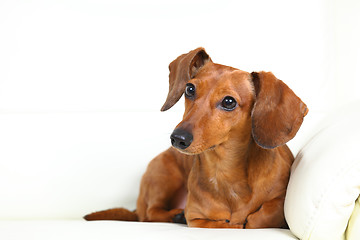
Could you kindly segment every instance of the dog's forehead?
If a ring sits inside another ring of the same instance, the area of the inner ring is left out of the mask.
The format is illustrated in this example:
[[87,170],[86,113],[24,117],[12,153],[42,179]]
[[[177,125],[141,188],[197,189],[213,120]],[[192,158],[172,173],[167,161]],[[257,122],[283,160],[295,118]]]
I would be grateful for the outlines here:
[[232,85],[240,87],[244,85],[249,85],[250,83],[249,78],[250,80],[250,74],[247,72],[231,67],[223,65],[211,63],[208,63],[199,71],[195,77],[194,82],[196,84],[205,85],[211,87],[223,87],[227,85]]

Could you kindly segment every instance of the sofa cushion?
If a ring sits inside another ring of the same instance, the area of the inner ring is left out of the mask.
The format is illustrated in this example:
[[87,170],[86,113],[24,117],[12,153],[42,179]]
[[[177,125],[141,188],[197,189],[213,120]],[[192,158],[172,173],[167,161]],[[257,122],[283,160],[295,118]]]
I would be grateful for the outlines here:
[[293,233],[302,240],[313,239],[319,240],[344,239],[348,221],[354,209],[355,201],[358,197],[360,193],[360,158],[359,154],[360,116],[359,105],[355,104],[342,109],[338,109],[327,117],[312,138],[301,150],[298,154],[293,165],[285,203],[285,215],[290,228]]
[[[178,123],[179,116],[173,112],[163,113],[159,112],[90,112],[46,113],[0,113],[0,187],[1,191],[0,206],[0,220],[19,219],[81,219],[85,214],[102,209],[122,206],[131,209],[135,209],[140,180],[148,162],[159,153],[171,146],[169,137],[172,130]],[[144,124],[145,120],[151,122],[151,126]]]
[[118,240],[120,239],[145,240],[169,240],[167,239],[175,240],[196,239],[200,240],[223,239],[230,240],[234,239],[273,240],[298,240],[289,230],[279,229],[214,229],[192,228],[187,227],[181,224],[163,223],[128,222],[114,221],[103,221],[87,222],[79,220],[75,221],[68,220],[66,221],[60,221],[0,221],[0,239],[22,240],[25,239],[48,240],[48,239],[55,240],[76,240],[83,239],[90,240],[95,239]]

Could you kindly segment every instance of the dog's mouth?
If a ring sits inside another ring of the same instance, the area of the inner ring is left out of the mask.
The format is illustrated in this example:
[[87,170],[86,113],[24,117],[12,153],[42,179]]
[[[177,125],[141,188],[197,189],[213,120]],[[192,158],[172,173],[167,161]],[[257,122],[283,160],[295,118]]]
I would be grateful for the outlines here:
[[175,149],[184,154],[189,155],[197,155],[207,151],[211,151],[215,149],[217,146],[218,145],[214,145],[208,148],[203,149],[199,147],[194,147],[192,149],[190,145],[190,147],[185,149],[181,149],[174,147]]

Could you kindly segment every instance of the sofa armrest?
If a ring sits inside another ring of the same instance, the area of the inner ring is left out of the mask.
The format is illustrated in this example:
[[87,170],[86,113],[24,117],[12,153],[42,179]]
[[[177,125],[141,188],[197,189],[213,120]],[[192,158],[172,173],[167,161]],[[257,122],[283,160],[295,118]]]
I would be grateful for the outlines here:
[[[293,165],[285,202],[285,215],[290,229],[296,236],[302,240],[315,240],[345,239],[346,235],[345,232],[351,215],[354,210],[355,202],[360,193],[360,157],[358,153],[359,145],[360,127],[358,123],[360,122],[360,111],[355,111],[356,108],[351,108],[347,110],[338,111],[337,114],[329,115],[323,123],[322,130],[318,131],[304,147],[300,151],[297,156]],[[357,221],[352,224],[358,224]]]
[[350,219],[349,222],[346,232],[346,239],[349,240],[356,240],[360,239],[360,197],[356,200],[355,207]]

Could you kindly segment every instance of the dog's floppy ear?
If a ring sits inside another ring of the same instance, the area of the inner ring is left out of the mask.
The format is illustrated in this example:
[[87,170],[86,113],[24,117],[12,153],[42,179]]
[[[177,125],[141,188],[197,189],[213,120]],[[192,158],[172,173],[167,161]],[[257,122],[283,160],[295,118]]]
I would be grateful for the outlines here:
[[198,48],[193,50],[186,54],[181,55],[169,64],[169,68],[170,72],[169,77],[169,90],[168,95],[166,101],[160,111],[165,111],[171,108],[181,97],[185,89],[187,81],[194,77],[201,67],[203,67],[207,62],[211,60],[208,54],[206,53],[204,48]]
[[296,134],[302,123],[304,118],[308,112],[306,104],[302,102],[300,98],[296,96],[294,92],[284,83],[276,78],[271,72],[253,72],[251,74],[255,92],[256,100],[251,114],[252,120],[252,135],[256,143],[263,148],[274,148],[284,144],[293,138]]

